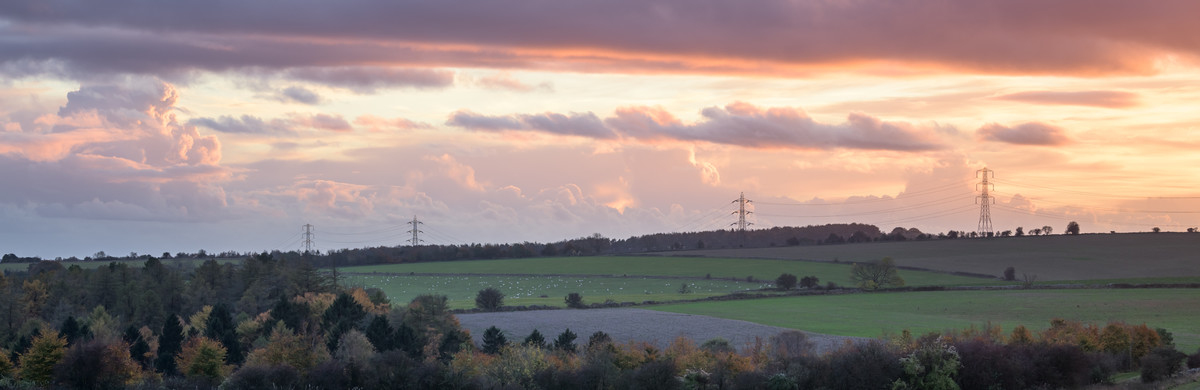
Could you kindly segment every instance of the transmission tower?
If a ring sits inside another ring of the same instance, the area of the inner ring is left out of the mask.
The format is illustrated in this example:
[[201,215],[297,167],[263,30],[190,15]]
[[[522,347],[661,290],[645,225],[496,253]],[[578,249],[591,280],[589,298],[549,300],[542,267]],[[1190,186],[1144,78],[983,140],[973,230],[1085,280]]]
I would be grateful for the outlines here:
[[422,225],[424,223],[419,221],[415,215],[414,216],[413,220],[406,223],[411,225],[412,229],[407,232],[412,234],[412,239],[408,240],[411,246],[418,246],[422,241],[419,237],[419,233],[425,233],[419,230],[419,225]]
[[746,221],[746,216],[752,212],[746,210],[746,205],[753,201],[746,199],[743,191],[737,200],[736,198],[732,203],[736,203],[739,205],[738,210],[733,212],[733,214],[738,215],[738,221],[730,225],[736,225],[738,231],[746,231],[748,226],[753,224]]
[[985,237],[993,233],[992,224],[990,214],[990,205],[995,203],[995,198],[989,195],[989,191],[994,185],[989,182],[989,175],[994,179],[994,171],[985,167],[977,171],[977,176],[983,180],[977,184],[977,189],[981,190],[981,195],[977,196],[976,201],[980,206],[980,212],[978,228],[978,232],[981,237]]
[[304,231],[303,235],[304,253],[308,254],[312,253],[312,248],[314,244],[313,238],[314,236],[313,229],[313,225],[309,224],[303,225]]

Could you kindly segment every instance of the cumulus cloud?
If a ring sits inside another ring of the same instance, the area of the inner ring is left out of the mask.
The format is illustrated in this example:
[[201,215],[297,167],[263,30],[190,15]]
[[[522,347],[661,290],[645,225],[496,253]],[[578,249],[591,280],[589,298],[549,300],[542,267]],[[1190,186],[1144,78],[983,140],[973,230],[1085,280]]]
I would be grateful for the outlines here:
[[267,121],[257,117],[249,115],[243,115],[239,117],[227,116],[221,116],[217,118],[207,118],[203,117],[190,119],[187,123],[194,126],[200,126],[224,133],[241,134],[290,134],[295,132],[291,128],[292,124],[285,120],[278,119],[274,119]]
[[975,132],[980,139],[1022,145],[1056,146],[1071,143],[1070,139],[1060,127],[1038,122],[1029,122],[1010,127],[995,123],[984,125]]
[[276,92],[274,99],[278,101],[286,103],[293,102],[311,105],[315,105],[321,103],[323,99],[317,93],[305,88],[296,86],[290,86]]
[[552,134],[581,136],[599,139],[613,139],[617,137],[614,131],[606,127],[594,113],[578,113],[562,114],[554,113],[509,115],[503,116],[489,116],[475,113],[470,111],[461,110],[451,114],[446,124],[481,131],[528,130]]
[[641,106],[619,108],[614,116],[601,120],[593,113],[567,115],[550,113],[489,116],[466,111],[459,111],[452,114],[446,124],[481,131],[536,131],[555,134],[584,136],[600,139],[631,138],[649,141],[667,140],[682,141],[696,141],[756,148],[832,149],[836,148],[876,150],[919,151],[942,149],[944,145],[938,138],[941,134],[953,130],[932,126],[919,126],[901,122],[888,122],[865,114],[851,113],[843,124],[825,124],[817,122],[797,108],[781,107],[764,109],[747,103],[738,102],[722,107],[712,107],[702,110],[702,121],[686,124],[662,108]]
[[[19,0],[0,3],[0,17],[11,21],[2,31],[0,62],[55,60],[65,62],[82,76],[87,71],[164,72],[194,69],[222,70],[250,66],[284,69],[294,67],[340,67],[348,64],[385,63],[419,67],[450,66],[530,67],[579,70],[641,71],[666,69],[715,72],[778,72],[800,65],[835,65],[861,62],[930,64],[985,73],[1054,73],[1058,74],[1155,72],[1159,60],[1173,54],[1193,57],[1200,54],[1200,28],[1191,17],[1200,13],[1200,4],[1185,0],[1163,0],[1150,7],[1119,0],[1068,0],[1050,8],[1038,0],[988,0],[968,2],[909,0],[894,2],[802,2],[763,0],[732,3],[719,0],[661,3],[626,0],[547,7],[539,2],[497,3],[479,0],[450,4],[440,2],[368,0],[298,3],[280,0],[247,2],[224,1],[205,7],[171,3],[147,5],[139,0],[93,3],[64,0]],[[344,75],[301,72],[300,76],[369,91],[378,87]],[[400,77],[404,86],[443,85],[447,82],[410,75]]]
[[174,113],[179,94],[173,86],[158,80],[134,78],[118,84],[86,85],[68,94],[67,103],[54,114],[46,114],[14,131],[0,132],[0,181],[24,183],[0,192],[0,203],[16,204],[35,209],[41,216],[104,219],[167,220],[207,220],[227,218],[227,199],[219,184],[231,179],[232,171],[220,165],[221,145],[216,136],[201,136],[192,125],[178,123]]
[[1070,105],[1089,106],[1109,108],[1125,108],[1140,105],[1139,94],[1121,91],[1100,91],[1027,91],[996,96],[995,99],[1014,101],[1036,104],[1057,105]]

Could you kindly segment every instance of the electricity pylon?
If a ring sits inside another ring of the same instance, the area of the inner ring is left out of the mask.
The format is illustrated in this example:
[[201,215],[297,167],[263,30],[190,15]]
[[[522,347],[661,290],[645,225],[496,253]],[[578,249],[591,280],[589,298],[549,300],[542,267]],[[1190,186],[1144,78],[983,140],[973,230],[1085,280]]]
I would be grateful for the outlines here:
[[746,199],[743,191],[738,198],[732,202],[740,204],[738,210],[733,212],[733,214],[738,215],[738,221],[730,225],[736,225],[738,231],[746,231],[748,226],[753,224],[746,221],[746,216],[752,212],[746,210],[746,205],[753,201]]
[[976,201],[980,206],[980,212],[978,228],[978,232],[981,237],[986,237],[993,232],[992,223],[990,215],[990,205],[995,203],[995,198],[989,195],[989,190],[993,188],[993,184],[989,183],[989,175],[994,179],[994,171],[985,167],[977,171],[977,177],[981,177],[982,181],[977,184],[977,189],[981,190],[981,195],[976,197]]
[[423,222],[420,222],[414,214],[414,219],[406,224],[411,224],[412,229],[407,232],[412,234],[411,240],[408,240],[411,246],[418,246],[422,241],[419,237],[419,233],[425,233],[419,230],[419,225],[423,224]]

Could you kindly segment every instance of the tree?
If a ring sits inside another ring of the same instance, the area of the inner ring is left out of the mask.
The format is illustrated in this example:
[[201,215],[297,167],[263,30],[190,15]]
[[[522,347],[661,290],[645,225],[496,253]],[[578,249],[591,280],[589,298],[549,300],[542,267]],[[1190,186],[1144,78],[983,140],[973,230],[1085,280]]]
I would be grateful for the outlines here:
[[557,337],[554,342],[554,349],[574,353],[576,350],[576,346],[574,342],[578,336],[568,328]]
[[1041,229],[1042,232],[1047,235],[1051,235],[1053,231],[1053,229],[1051,226],[1047,225],[1045,227],[1044,225]]
[[205,324],[205,328],[204,335],[208,338],[219,342],[226,348],[226,363],[234,365],[240,364],[244,358],[236,331],[236,325],[228,308],[225,304],[217,304],[209,315]]
[[523,341],[523,345],[534,346],[540,348],[546,348],[546,343],[544,337],[536,328]]
[[1161,229],[1158,227],[1153,227],[1152,230],[1153,233],[1157,233],[1161,232]]
[[1017,227],[1015,231],[1015,236],[1020,237],[1025,235],[1025,233],[1023,227]]
[[219,382],[232,371],[233,366],[225,364],[226,360],[226,349],[220,342],[204,337],[192,337],[183,347],[176,359],[177,366],[184,375],[190,378],[201,378]]
[[954,379],[962,365],[960,356],[954,347],[947,345],[939,339],[929,342],[921,346],[905,357],[900,359],[904,372],[904,377],[895,381],[892,386],[893,390],[915,389],[930,390],[958,390],[959,386]]
[[67,385],[71,388],[112,389],[120,389],[137,379],[141,374],[139,365],[131,356],[127,344],[121,340],[111,343],[99,339],[78,343],[68,349],[61,363],[57,365],[55,372],[56,381]]
[[1074,221],[1070,221],[1072,222],[1069,222],[1066,229],[1066,233],[1068,234],[1075,235],[1079,234],[1080,230],[1080,227],[1078,223]]
[[1187,355],[1169,347],[1157,347],[1148,354],[1140,359],[1141,367],[1140,377],[1144,383],[1154,382],[1172,376],[1178,372],[1183,363],[1186,359]]
[[1016,279],[1015,268],[1010,266],[1011,267],[1007,267],[1004,271],[1004,280],[1009,281],[1015,281]]
[[904,280],[899,276],[893,260],[888,256],[876,262],[868,263],[856,263],[852,266],[851,275],[851,280],[857,284],[860,288],[871,290],[882,288],[904,286]]
[[367,314],[361,305],[349,294],[341,293],[322,315],[322,326],[326,331],[327,341],[329,350],[337,350],[337,343],[340,339],[343,333],[356,328],[358,324]]
[[508,342],[502,331],[494,326],[492,326],[485,330],[483,337],[483,341],[482,352],[489,354],[497,354],[502,348],[508,344]]
[[819,286],[819,278],[815,276],[806,276],[800,279],[800,286],[803,288],[815,288]]
[[394,332],[389,323],[386,315],[378,315],[373,318],[365,331],[365,335],[377,351],[382,352],[395,349]]
[[489,311],[495,311],[500,309],[503,305],[504,294],[496,288],[488,287],[478,292],[475,301],[476,307],[482,310]]
[[783,273],[777,277],[775,281],[775,285],[778,289],[783,290],[790,290],[794,288],[797,284],[797,277],[794,275],[786,273]]
[[155,365],[157,369],[168,375],[174,374],[178,371],[174,357],[181,350],[184,337],[180,318],[174,314],[169,314],[164,322],[159,340],[158,357]]
[[366,336],[356,330],[351,330],[343,334],[338,344],[338,348],[334,353],[335,358],[345,364],[360,368],[366,367],[370,360],[376,354],[376,349],[371,343]]
[[1033,228],[1035,229],[1031,229],[1030,232],[1031,233],[1036,236],[1040,236],[1042,233],[1042,229],[1040,228]]
[[573,292],[564,297],[564,301],[567,306],[571,308],[585,308],[585,303],[584,305],[582,297],[579,293]]
[[20,378],[42,385],[48,385],[53,378],[54,368],[64,357],[66,349],[66,340],[58,332],[51,329],[42,329],[39,334],[32,342],[31,348],[20,356]]

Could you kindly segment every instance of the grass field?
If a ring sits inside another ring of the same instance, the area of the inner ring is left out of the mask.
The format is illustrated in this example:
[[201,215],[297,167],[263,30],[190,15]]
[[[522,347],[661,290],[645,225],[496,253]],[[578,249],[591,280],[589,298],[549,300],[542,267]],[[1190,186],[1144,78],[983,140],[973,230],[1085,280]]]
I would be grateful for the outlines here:
[[1024,325],[1032,329],[1045,329],[1054,317],[1100,324],[1117,321],[1165,328],[1173,333],[1179,350],[1192,353],[1200,346],[1200,289],[1095,289],[1090,290],[968,291],[852,294],[848,295],[771,298],[752,300],[691,303],[650,307],[656,310],[733,319],[835,335],[875,337],[908,329],[915,333],[980,326],[987,322],[1000,325],[1007,332],[1017,325]]
[[892,257],[898,265],[945,271],[955,271],[999,275],[1009,266],[1015,267],[1018,276],[1025,273],[1036,274],[1040,280],[1070,280],[1181,277],[1200,277],[1200,233],[1130,233],[1126,234],[1105,234],[1034,236],[1000,238],[893,242],[810,246],[684,251],[670,254],[722,257],[753,258],[803,259],[847,262],[873,260],[885,257]]
[[[619,278],[599,278],[544,276],[472,276],[345,275],[344,284],[381,288],[392,301],[403,304],[422,294],[440,294],[448,297],[451,308],[473,308],[475,297],[478,291],[488,287],[497,288],[506,295],[504,302],[506,306],[533,305],[543,305],[565,307],[564,298],[568,293],[575,292],[582,294],[585,303],[601,303],[609,299],[618,302],[634,302],[694,299],[769,286],[769,284],[721,280],[694,280],[660,279],[639,277]],[[690,292],[685,294],[678,293],[681,283],[687,283]]]
[[[840,285],[849,285],[850,264],[843,264],[767,259],[746,259],[646,256],[642,257],[626,256],[598,256],[594,257],[568,257],[416,263],[363,266],[339,268],[343,272],[366,273],[372,272],[397,274],[420,273],[483,274],[550,274],[632,276],[636,275],[679,276],[702,278],[709,274],[714,278],[734,278],[745,280],[748,275],[758,280],[772,281],[782,273],[789,273],[799,276],[817,276],[823,284],[831,281]],[[909,286],[981,284],[988,280],[930,272],[901,270],[900,274]]]

